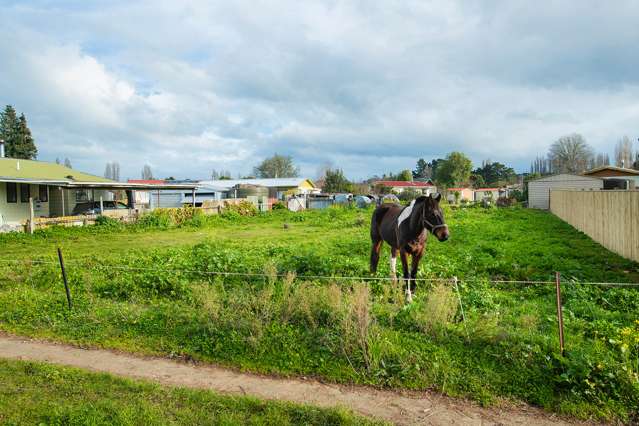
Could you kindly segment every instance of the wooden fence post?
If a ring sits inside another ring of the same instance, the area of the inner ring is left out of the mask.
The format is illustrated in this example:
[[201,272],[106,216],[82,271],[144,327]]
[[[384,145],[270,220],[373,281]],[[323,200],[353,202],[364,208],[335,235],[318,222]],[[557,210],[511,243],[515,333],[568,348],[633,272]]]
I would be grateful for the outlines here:
[[34,225],[35,227],[34,220],[35,215],[34,212],[33,197],[29,197],[29,225],[28,229],[30,234],[34,234]]
[[62,254],[61,250],[58,246],[57,250],[62,274],[62,276],[65,288],[66,295],[68,303],[68,305],[69,311],[72,307],[72,304],[70,290],[68,284],[68,282]]
[[564,356],[564,351],[565,347],[564,342],[564,331],[563,322],[562,305],[560,283],[560,273],[557,271],[555,275],[556,293],[557,313],[558,323],[559,338],[560,348],[561,355]]

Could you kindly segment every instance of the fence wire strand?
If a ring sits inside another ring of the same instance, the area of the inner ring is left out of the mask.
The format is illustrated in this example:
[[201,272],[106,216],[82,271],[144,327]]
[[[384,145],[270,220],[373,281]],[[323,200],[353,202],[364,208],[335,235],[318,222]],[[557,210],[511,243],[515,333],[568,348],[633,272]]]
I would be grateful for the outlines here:
[[[65,260],[66,264],[93,268],[94,269],[106,269],[141,272],[170,272],[209,276],[235,276],[239,277],[266,278],[272,277],[283,278],[287,277],[290,273],[281,273],[271,274],[255,272],[237,272],[200,270],[176,268],[140,267],[116,265],[87,265],[85,261],[95,261],[99,259],[91,258]],[[296,279],[347,281],[358,281],[362,282],[373,281],[386,281],[403,280],[403,277],[393,278],[389,277],[312,275],[296,275]],[[545,280],[494,280],[478,278],[457,279],[459,284],[481,283],[531,285],[555,285],[555,281]],[[575,285],[585,285],[611,287],[639,287],[639,283],[625,282],[597,282],[566,280],[561,283],[566,286]],[[13,259],[0,259],[0,263],[25,264],[58,265],[58,261],[50,259],[29,259],[25,260]],[[439,277],[435,278],[415,278],[414,281],[425,282],[453,281],[454,278]]]

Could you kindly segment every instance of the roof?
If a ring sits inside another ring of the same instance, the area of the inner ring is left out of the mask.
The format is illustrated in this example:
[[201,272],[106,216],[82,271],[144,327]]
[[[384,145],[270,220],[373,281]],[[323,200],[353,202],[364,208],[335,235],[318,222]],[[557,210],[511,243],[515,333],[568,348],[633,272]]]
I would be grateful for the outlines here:
[[630,175],[639,175],[639,170],[636,170],[632,169],[613,166],[607,165],[609,166],[603,166],[595,168],[594,168],[583,173],[583,175],[588,175],[597,173],[601,171],[607,170],[619,172],[624,173]]
[[374,182],[374,185],[382,185],[388,187],[431,187],[434,185],[430,182],[414,181],[389,181],[391,180],[386,181],[382,180],[383,181],[378,181]]
[[46,180],[68,182],[113,182],[112,180],[78,171],[59,164],[32,160],[9,158],[0,158],[0,179],[7,180],[13,179],[24,180],[29,180],[33,179],[40,180]]
[[537,182],[552,181],[567,180],[576,181],[591,180],[600,181],[602,178],[580,175],[571,174],[565,173],[560,174],[556,174],[544,176],[530,181],[528,182]]
[[[0,182],[10,182],[60,186],[70,188],[91,188],[114,189],[147,189],[150,185],[139,183],[128,183],[118,182],[105,178],[78,171],[59,164],[32,160],[9,158],[0,158]],[[183,184],[175,185],[164,185],[162,189],[189,189],[198,185],[194,184]],[[157,184],[153,187],[157,188]]]
[[498,191],[501,189],[499,188],[479,188],[474,190],[477,192]]
[[448,188],[448,191],[458,191],[469,190],[472,188],[465,187],[461,187],[459,188]]
[[310,184],[312,187],[316,187],[311,180],[306,178],[256,178],[254,179],[245,179],[211,180],[200,181],[199,183],[205,185],[216,187],[229,188],[229,189],[239,184],[245,184],[269,187],[269,188],[282,187],[299,187],[306,183]]
[[126,182],[131,183],[135,183],[153,185],[162,185],[166,183],[166,181],[162,180],[156,180],[150,179],[152,180],[138,179],[130,179]]

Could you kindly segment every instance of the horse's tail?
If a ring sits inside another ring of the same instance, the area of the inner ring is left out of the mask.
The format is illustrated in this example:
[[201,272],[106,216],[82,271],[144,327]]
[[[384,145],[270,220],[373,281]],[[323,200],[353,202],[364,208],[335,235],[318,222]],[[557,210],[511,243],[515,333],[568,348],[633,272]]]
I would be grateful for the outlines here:
[[375,209],[372,216],[371,221],[370,233],[372,244],[370,260],[370,269],[371,273],[376,273],[380,251],[383,240],[381,233],[381,222],[388,210],[388,206],[382,205]]

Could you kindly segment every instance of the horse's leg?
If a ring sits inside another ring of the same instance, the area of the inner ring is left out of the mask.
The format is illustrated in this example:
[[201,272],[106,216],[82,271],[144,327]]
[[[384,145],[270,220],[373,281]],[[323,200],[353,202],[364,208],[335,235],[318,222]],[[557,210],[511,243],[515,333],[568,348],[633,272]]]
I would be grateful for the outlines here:
[[415,292],[416,288],[416,276],[418,271],[419,265],[419,263],[423,254],[423,250],[420,250],[413,253],[412,252],[411,269],[411,288],[412,292]]
[[410,280],[407,252],[403,249],[400,249],[400,256],[402,264],[403,272],[403,277],[406,284],[406,297],[408,303],[412,302],[412,294]]
[[393,247],[391,247],[390,264],[390,276],[392,280],[393,283],[396,283],[397,279],[396,269],[397,259],[397,251],[398,250]]
[[381,240],[377,240],[379,241],[373,241],[371,250],[370,261],[370,271],[372,274],[376,273],[378,264],[379,262],[379,257],[381,248],[383,241]]

